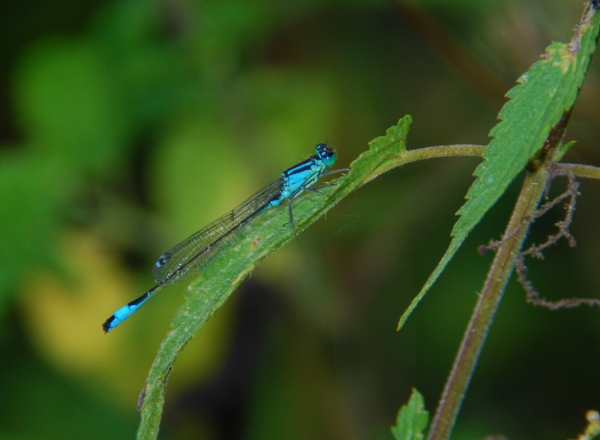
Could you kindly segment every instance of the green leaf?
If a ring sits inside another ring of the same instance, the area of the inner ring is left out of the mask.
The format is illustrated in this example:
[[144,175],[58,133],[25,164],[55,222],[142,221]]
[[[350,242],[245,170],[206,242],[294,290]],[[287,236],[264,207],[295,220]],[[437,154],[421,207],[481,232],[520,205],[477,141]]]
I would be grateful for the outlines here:
[[[262,259],[294,238],[293,230],[289,225],[288,209],[272,209],[264,213],[250,226],[249,230],[239,242],[219,255],[204,268],[200,277],[189,288],[186,301],[173,318],[172,327],[163,340],[149,374],[142,409],[142,419],[137,438],[149,439],[157,437],[168,377],[176,358],[190,339],[200,330],[211,315],[227,300],[229,296]],[[397,167],[403,163],[397,159],[406,150],[406,137],[413,118],[407,115],[387,131],[386,135],[375,139],[370,144],[370,149],[360,155],[351,165],[351,171],[344,176],[333,181],[334,185],[321,188],[318,194],[309,192],[294,202],[294,217],[298,233],[304,230],[348,195],[380,174],[391,168],[388,163],[396,161]]]
[[390,428],[395,440],[420,440],[424,438],[424,432],[429,422],[429,412],[424,409],[424,401],[423,397],[417,390],[413,388],[409,402],[405,405],[401,407],[398,413],[396,421],[396,425]]
[[570,141],[565,144],[561,144],[559,147],[555,156],[555,161],[560,161],[569,150],[571,147],[575,145],[576,141]]
[[566,113],[572,109],[586,74],[595,47],[600,25],[600,14],[588,7],[581,23],[569,44],[555,42],[550,45],[540,61],[536,62],[529,71],[520,77],[517,85],[506,94],[510,99],[501,110],[499,116],[500,122],[489,132],[493,138],[483,154],[484,160],[473,173],[477,178],[466,195],[467,201],[457,213],[460,217],[453,228],[451,244],[421,290],[401,317],[398,325],[399,329],[445,268],[472,230],[502,195],[510,184],[542,147],[552,129]]

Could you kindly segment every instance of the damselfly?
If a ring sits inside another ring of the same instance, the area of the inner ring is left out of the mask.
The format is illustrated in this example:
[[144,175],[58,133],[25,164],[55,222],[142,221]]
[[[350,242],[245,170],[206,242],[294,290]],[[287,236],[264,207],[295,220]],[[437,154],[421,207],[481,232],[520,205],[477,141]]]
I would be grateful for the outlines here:
[[120,324],[135,312],[162,287],[199,274],[203,266],[214,257],[234,243],[238,232],[244,230],[247,225],[260,214],[269,208],[278,206],[288,199],[290,223],[295,232],[292,204],[292,200],[305,190],[316,190],[309,188],[323,176],[346,171],[349,169],[326,171],[336,162],[336,154],[330,146],[322,142],[316,146],[316,154],[283,172],[278,180],[263,189],[231,211],[208,225],[161,255],[153,267],[153,278],[157,284],[143,295],[120,308],[102,324],[104,331],[108,332]]

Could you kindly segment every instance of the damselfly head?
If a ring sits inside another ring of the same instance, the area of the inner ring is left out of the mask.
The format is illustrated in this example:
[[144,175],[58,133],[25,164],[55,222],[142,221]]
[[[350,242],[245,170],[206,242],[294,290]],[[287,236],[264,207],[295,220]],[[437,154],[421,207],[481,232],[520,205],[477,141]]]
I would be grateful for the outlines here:
[[325,143],[321,143],[316,146],[316,150],[319,157],[323,162],[328,167],[332,166],[335,162],[337,157],[335,152],[329,145]]

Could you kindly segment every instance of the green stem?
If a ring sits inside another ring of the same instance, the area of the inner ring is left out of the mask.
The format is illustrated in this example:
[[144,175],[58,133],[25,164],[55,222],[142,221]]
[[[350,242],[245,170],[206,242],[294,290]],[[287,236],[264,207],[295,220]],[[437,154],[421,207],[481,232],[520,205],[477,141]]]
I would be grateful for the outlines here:
[[576,176],[586,178],[600,179],[600,168],[593,166],[588,165],[572,164],[562,164],[566,167]]
[[514,268],[515,261],[528,231],[530,221],[543,194],[548,176],[548,172],[544,169],[540,169],[527,175],[512,215],[505,232],[503,240],[498,248],[487,278],[462,341],[450,375],[447,381],[428,435],[428,440],[440,440],[449,438],[464,396],[505,288]]

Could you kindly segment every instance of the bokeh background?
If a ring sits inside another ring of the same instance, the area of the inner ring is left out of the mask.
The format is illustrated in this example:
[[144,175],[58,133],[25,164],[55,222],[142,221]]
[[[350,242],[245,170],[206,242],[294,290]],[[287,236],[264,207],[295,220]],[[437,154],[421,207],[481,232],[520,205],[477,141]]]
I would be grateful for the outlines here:
[[[151,268],[158,255],[279,176],[280,172],[313,153],[316,143],[327,141],[338,149],[340,166],[346,166],[376,137],[408,112],[414,119],[408,148],[458,143],[486,144],[506,92],[552,40],[569,40],[582,12],[582,0],[420,1],[111,0],[2,2],[0,25],[0,439],[128,439],[134,436],[138,421],[137,400],[153,358],[186,286],[167,287],[124,325],[105,336],[99,326],[114,310],[152,287]],[[165,439],[391,439],[389,428],[414,386],[424,394],[428,409],[433,412],[492,255],[480,256],[475,247],[500,236],[519,188],[518,181],[484,219],[402,331],[395,332],[397,320],[443,254],[478,158],[453,158],[413,164],[382,176],[347,199],[295,241],[268,257],[184,351],[171,374],[161,435]],[[585,410],[600,407],[600,310],[588,308],[552,312],[525,304],[523,289],[513,280],[509,285],[459,417],[453,439],[473,439],[500,433],[512,439],[574,438],[583,428]],[[572,231],[580,245],[572,250],[563,242],[549,250],[545,261],[528,262],[533,282],[546,298],[600,297],[600,189],[597,182],[583,181]],[[578,142],[565,161],[600,165],[599,60],[594,60],[567,134]],[[564,213],[558,208],[537,222],[531,239],[544,240]],[[564,189],[564,181],[557,179],[553,195]]]

